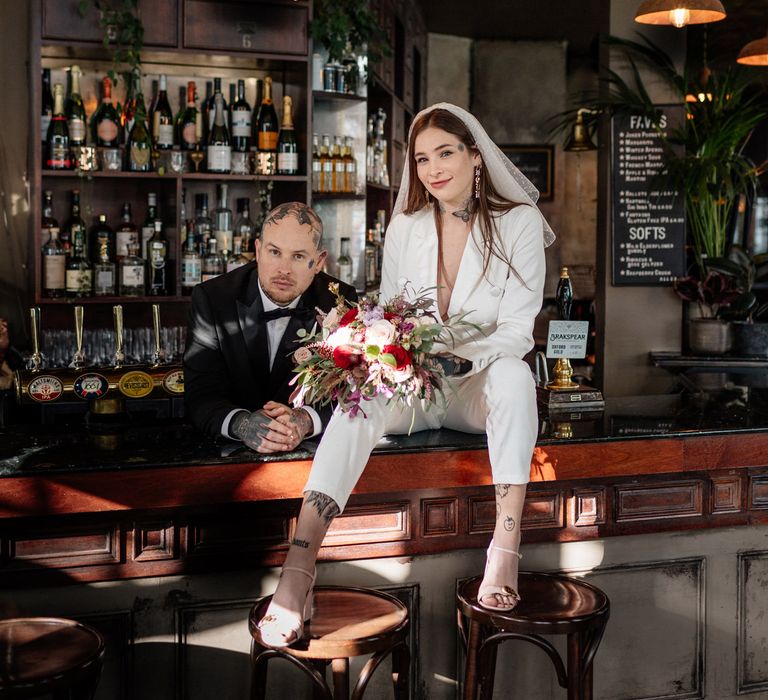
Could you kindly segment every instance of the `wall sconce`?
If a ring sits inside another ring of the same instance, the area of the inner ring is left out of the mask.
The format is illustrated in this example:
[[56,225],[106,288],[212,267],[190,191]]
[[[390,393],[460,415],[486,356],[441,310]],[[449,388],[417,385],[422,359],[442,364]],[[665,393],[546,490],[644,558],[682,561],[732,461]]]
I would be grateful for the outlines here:
[[747,43],[743,48],[742,48],[736,60],[741,64],[755,66],[768,66],[768,36]]
[[585,115],[596,115],[600,112],[596,110],[587,108],[579,108],[576,114],[576,120],[562,150],[570,152],[579,152],[595,150],[598,148],[592,140],[584,118]]
[[727,16],[721,0],[644,0],[639,7],[635,16],[635,21],[639,23],[658,25],[669,25],[681,28],[689,24],[703,24],[722,20]]

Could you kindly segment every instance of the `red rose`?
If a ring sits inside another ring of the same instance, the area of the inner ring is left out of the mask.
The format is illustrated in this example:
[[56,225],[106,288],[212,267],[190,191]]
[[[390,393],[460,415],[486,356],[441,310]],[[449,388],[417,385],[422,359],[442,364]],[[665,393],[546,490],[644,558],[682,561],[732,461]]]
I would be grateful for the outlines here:
[[361,353],[354,347],[347,345],[341,345],[333,350],[333,359],[336,366],[342,369],[348,369],[361,363],[362,359]]
[[411,364],[412,360],[410,352],[399,346],[395,345],[385,345],[382,350],[383,353],[391,354],[395,359],[397,364],[396,369],[400,370],[403,369]]
[[388,312],[384,312],[384,319],[387,320],[399,319],[399,315],[395,313]]
[[356,308],[351,308],[343,315],[339,323],[340,326],[344,326],[348,325],[356,319],[358,311]]

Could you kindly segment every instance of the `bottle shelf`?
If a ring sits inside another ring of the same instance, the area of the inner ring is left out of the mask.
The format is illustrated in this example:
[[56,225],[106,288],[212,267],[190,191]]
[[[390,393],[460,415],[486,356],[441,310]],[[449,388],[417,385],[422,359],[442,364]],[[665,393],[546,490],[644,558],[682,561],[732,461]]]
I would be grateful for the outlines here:
[[367,181],[366,183],[366,187],[383,191],[389,192],[393,190],[392,186],[387,186],[380,184]]
[[312,94],[316,100],[335,102],[333,101],[346,102],[356,102],[363,103],[367,101],[367,97],[354,94],[343,93],[328,91],[314,90]]
[[119,171],[88,171],[66,170],[42,170],[43,178],[50,177],[73,178],[82,179],[101,178],[121,179],[125,178],[174,180],[179,179],[183,180],[224,181],[260,181],[293,182],[307,182],[307,175],[248,175],[205,173],[170,173]]
[[362,200],[366,199],[366,194],[344,193],[328,193],[312,192],[312,198],[314,201],[323,200]]
[[134,297],[116,296],[95,296],[76,298],[65,297],[63,298],[54,298],[42,297],[36,300],[36,304],[42,306],[46,305],[71,306],[94,304],[122,304],[145,303],[171,303],[188,302],[192,296],[185,295],[183,296],[138,296]]

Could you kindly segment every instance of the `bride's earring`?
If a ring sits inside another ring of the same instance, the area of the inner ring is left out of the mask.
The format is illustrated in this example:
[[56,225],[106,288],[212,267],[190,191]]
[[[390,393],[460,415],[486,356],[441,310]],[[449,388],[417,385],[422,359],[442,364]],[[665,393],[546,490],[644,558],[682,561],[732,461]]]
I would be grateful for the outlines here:
[[480,182],[481,166],[475,166],[475,182],[474,193],[475,199],[480,199]]

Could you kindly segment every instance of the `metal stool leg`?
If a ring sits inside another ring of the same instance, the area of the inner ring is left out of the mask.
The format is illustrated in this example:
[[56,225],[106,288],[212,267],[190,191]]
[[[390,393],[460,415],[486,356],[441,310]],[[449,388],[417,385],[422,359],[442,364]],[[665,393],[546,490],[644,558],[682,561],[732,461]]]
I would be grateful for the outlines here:
[[267,662],[269,657],[263,657],[262,654],[265,650],[265,648],[252,643],[251,648],[251,700],[265,700],[266,696],[267,668]]
[[331,664],[333,676],[334,694],[334,700],[349,700],[349,658],[339,658],[332,660]]
[[402,642],[394,647],[392,651],[392,672],[395,700],[408,700],[409,694],[410,660],[410,654],[409,649],[406,643]]
[[582,635],[579,633],[572,633],[568,635],[567,644],[567,676],[568,680],[567,691],[567,696],[568,700],[584,700],[583,688],[584,678],[582,660],[583,656],[582,651]]
[[481,625],[478,621],[471,620],[467,637],[467,647],[466,670],[465,674],[463,700],[475,700],[476,696],[479,677],[478,658],[482,635]]
[[493,642],[481,646],[479,653],[478,667],[479,671],[480,691],[479,696],[480,700],[492,700],[494,684],[498,644]]

